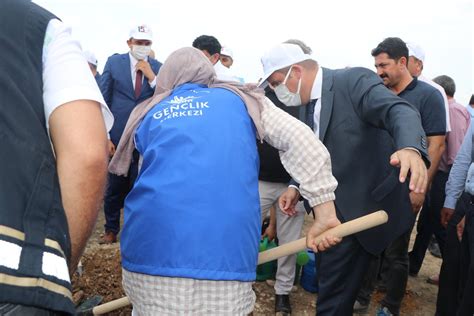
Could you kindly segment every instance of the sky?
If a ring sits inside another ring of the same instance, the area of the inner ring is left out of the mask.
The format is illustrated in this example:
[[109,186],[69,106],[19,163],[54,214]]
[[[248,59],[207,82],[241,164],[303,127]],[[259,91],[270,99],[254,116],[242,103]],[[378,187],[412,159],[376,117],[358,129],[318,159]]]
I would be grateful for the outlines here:
[[233,73],[249,82],[255,82],[263,75],[260,59],[266,50],[279,43],[291,38],[301,39],[313,49],[313,55],[320,65],[330,68],[341,68],[349,66],[361,66],[374,70],[374,61],[369,51],[386,37],[399,37],[405,41],[415,42],[423,47],[426,55],[423,74],[430,78],[446,74],[455,80],[457,88],[455,97],[459,103],[467,104],[474,89],[473,37],[474,19],[472,0],[402,0],[394,1],[372,0],[347,1],[337,0],[325,1],[319,0],[283,0],[261,1],[255,0],[221,1],[198,0],[194,1],[122,0],[33,0],[37,3],[54,13],[72,28],[73,36],[79,40],[84,50],[95,52],[99,62],[98,69],[102,70],[108,57],[115,53],[124,53],[128,51],[127,41],[130,29],[135,25],[148,24],[153,30],[153,48],[159,61],[164,62],[169,54],[181,47],[190,46],[195,38],[203,34],[215,36],[222,45],[230,47],[234,54]]

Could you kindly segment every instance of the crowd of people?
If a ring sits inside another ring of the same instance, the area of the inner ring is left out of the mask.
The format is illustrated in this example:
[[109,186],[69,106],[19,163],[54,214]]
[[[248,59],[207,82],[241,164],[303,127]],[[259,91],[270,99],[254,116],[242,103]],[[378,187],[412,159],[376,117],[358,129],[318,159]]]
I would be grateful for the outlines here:
[[[255,280],[259,241],[264,236],[282,245],[300,238],[306,212],[313,213],[314,222],[306,235],[307,247],[317,252],[318,280],[316,315],[349,315],[367,312],[375,287],[386,290],[375,315],[399,315],[409,275],[416,277],[433,234],[443,257],[440,273],[429,279],[439,285],[436,316],[474,314],[474,221],[474,127],[470,124],[472,109],[455,101],[456,83],[445,74],[431,80],[422,75],[425,53],[419,45],[394,37],[384,38],[370,53],[374,59],[375,71],[360,67],[331,69],[320,66],[310,48],[300,39],[290,39],[268,49],[261,59],[264,74],[258,83],[246,83],[232,72],[233,52],[211,35],[198,36],[188,47],[176,49],[162,64],[154,58],[152,30],[146,25],[134,25],[125,41],[129,51],[109,56],[101,75],[97,72],[98,59],[71,37],[71,30],[51,13],[28,0],[3,0],[0,4],[0,37],[8,49],[2,51],[0,86],[3,95],[0,131],[2,140],[0,196],[0,315],[74,315],[70,276],[74,272],[94,226],[102,202],[106,220],[101,243],[116,243],[120,239],[123,287],[132,304],[134,315],[250,315],[257,299],[251,285]],[[275,313],[292,314],[290,295],[295,279],[296,255],[279,258],[274,283]],[[317,239],[322,232],[382,208],[390,215],[387,223],[342,239],[331,235]],[[409,240],[416,223],[417,233],[413,248],[409,253]],[[265,217],[270,223],[262,228]],[[120,227],[122,208],[124,221]]]

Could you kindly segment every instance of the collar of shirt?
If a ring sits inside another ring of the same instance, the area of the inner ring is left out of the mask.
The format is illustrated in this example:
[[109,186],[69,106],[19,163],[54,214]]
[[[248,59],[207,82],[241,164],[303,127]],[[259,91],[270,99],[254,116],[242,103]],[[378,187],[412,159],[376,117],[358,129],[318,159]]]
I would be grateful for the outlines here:
[[315,81],[314,81],[310,96],[311,100],[317,99],[321,99],[322,89],[323,70],[321,66],[320,65],[316,75]]
[[[130,63],[131,74],[133,85],[134,86],[135,86],[136,72],[136,68],[135,70],[136,65],[138,62],[138,61],[129,51]],[[148,61],[148,57],[147,56],[145,60]]]
[[406,86],[404,90],[401,91],[398,95],[398,96],[402,95],[405,91],[412,90],[416,87],[418,80],[418,78],[417,77],[413,77],[413,80]]

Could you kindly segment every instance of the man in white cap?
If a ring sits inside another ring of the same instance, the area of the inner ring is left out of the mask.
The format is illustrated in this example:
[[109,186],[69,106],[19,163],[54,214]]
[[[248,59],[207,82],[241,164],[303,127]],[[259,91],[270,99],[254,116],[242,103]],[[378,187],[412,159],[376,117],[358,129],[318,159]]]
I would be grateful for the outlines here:
[[94,53],[88,50],[83,52],[86,60],[88,63],[90,69],[98,85],[100,83],[100,79],[101,75],[100,74],[97,70],[98,61]]
[[[408,191],[422,192],[426,189],[427,173],[423,158],[427,160],[426,141],[418,111],[407,102],[390,92],[375,73],[367,69],[357,67],[335,70],[320,67],[313,57],[304,53],[297,44],[279,44],[268,51],[261,59],[264,71],[263,84],[268,84],[274,89],[278,99],[288,106],[306,105],[305,121],[327,148],[331,156],[333,173],[339,182],[335,203],[339,219],[344,222],[380,209],[385,209],[389,214],[389,222],[385,225],[354,236],[347,237],[337,246],[319,256],[319,290],[317,306],[317,315],[351,315],[356,295],[371,256],[379,253],[392,241],[409,228],[412,215]],[[300,195],[296,188],[290,187],[280,198],[280,208],[291,215]],[[411,173],[410,184],[406,181],[409,169]],[[401,166],[400,171],[395,170],[396,166]]]
[[222,65],[228,68],[230,68],[233,64],[233,53],[231,49],[227,47],[223,46],[225,47],[222,47],[220,55],[220,61]]
[[[153,39],[152,30],[146,25],[137,25],[131,29],[127,43],[130,51],[123,54],[114,54],[108,58],[100,82],[100,89],[115,118],[114,124],[110,133],[110,152],[112,156],[118,144],[130,114],[135,106],[153,95],[156,84],[156,76],[162,64],[149,56]],[[137,161],[132,161],[130,177],[121,177],[109,174],[108,185],[104,200],[104,209],[106,221],[105,226],[105,234],[101,242],[108,243],[117,242],[117,235],[120,229],[120,211],[123,206],[124,200],[132,185]]]

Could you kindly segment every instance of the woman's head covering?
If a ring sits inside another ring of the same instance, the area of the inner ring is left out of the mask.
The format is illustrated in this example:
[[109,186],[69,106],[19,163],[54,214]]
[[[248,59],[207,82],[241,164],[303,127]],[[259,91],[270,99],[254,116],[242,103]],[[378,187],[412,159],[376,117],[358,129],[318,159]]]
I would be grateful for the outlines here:
[[225,81],[221,81],[217,79],[213,66],[207,58],[200,50],[190,47],[186,47],[177,50],[170,55],[160,69],[156,79],[156,86],[154,95],[150,98],[137,105],[132,112],[127,123],[116,151],[109,165],[109,170],[112,174],[127,176],[131,161],[134,148],[134,138],[136,130],[144,116],[157,104],[170,95],[175,88],[183,84],[188,83],[204,84],[211,88],[222,88],[230,90],[239,96],[245,104],[248,112],[256,127],[258,136],[262,140],[264,135],[260,117],[264,95],[263,89],[258,88],[256,84],[247,84],[243,85],[239,82]]

